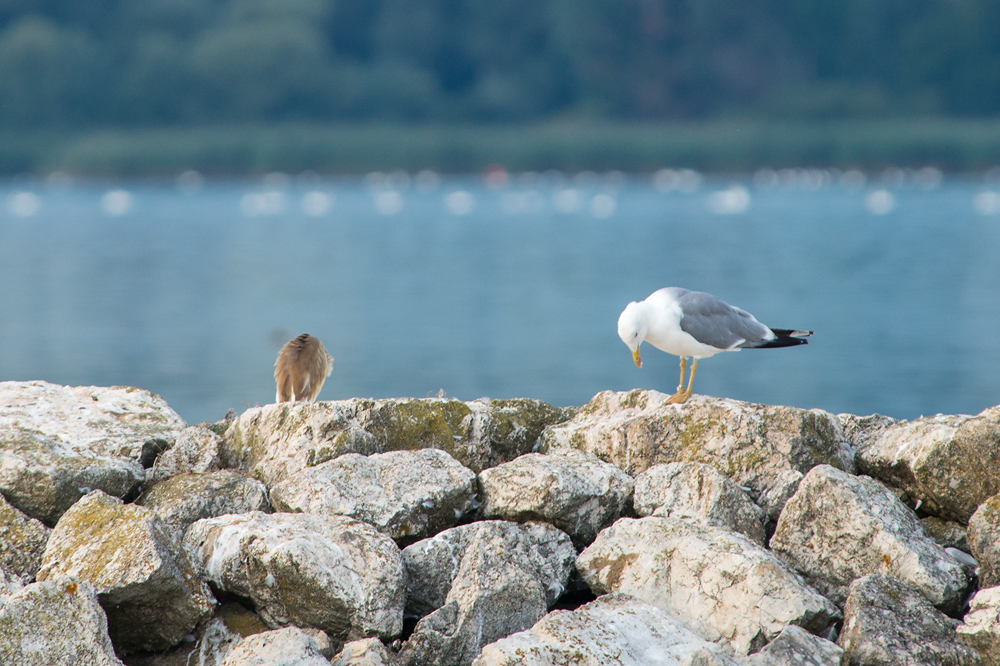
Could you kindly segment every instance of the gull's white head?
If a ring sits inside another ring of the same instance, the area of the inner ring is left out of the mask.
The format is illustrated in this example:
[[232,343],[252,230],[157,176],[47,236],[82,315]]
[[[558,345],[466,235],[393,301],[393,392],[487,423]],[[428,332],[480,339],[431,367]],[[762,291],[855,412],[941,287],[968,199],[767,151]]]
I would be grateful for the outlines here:
[[647,334],[648,326],[646,314],[640,303],[632,302],[622,312],[618,321],[618,334],[632,352],[633,358],[637,368],[642,366],[639,347]]

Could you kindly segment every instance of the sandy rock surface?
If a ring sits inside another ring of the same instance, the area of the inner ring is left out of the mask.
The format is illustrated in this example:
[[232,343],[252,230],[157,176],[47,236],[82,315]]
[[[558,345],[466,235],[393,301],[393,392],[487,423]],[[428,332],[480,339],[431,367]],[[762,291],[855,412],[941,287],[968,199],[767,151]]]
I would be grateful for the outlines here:
[[773,639],[789,624],[797,624],[815,633],[821,632],[841,616],[831,602],[811,588],[772,554],[740,534],[686,522],[680,519],[651,516],[640,519],[622,519],[606,530],[577,559],[576,568],[595,594],[621,592],[648,602],[670,613],[703,638],[728,645],[739,654],[757,651]]
[[634,480],[617,467],[584,452],[568,449],[548,455],[527,454],[482,472],[479,477],[481,512],[482,518],[519,521],[538,520],[547,522],[568,533],[578,547],[584,547],[593,541],[599,531],[608,526],[623,514],[632,495]]
[[812,469],[783,510],[770,544],[773,551],[806,576],[811,584],[839,604],[845,602],[851,581],[868,574],[885,572],[920,589],[937,607],[955,612],[963,601],[969,581],[963,565],[926,534],[917,516],[880,483],[868,477],[849,475],[828,465]]
[[292,474],[271,488],[271,497],[277,511],[349,516],[368,523],[395,539],[413,540],[430,536],[454,525],[472,509],[476,475],[445,452],[437,449],[425,449],[417,451],[395,451],[367,456],[348,454]]

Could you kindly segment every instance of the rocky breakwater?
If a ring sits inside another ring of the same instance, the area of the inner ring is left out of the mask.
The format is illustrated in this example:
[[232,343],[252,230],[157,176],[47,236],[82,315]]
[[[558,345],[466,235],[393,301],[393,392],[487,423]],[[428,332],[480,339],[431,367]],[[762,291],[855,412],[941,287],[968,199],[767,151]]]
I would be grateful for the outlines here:
[[0,664],[381,665],[685,664],[689,665],[1000,664],[1000,407],[972,416],[941,416],[909,422],[696,397],[673,406],[657,391],[603,392],[579,409],[560,409],[535,400],[361,399],[258,407],[222,423],[188,426],[158,397],[140,389],[56,386],[42,382],[3,382],[0,393]]

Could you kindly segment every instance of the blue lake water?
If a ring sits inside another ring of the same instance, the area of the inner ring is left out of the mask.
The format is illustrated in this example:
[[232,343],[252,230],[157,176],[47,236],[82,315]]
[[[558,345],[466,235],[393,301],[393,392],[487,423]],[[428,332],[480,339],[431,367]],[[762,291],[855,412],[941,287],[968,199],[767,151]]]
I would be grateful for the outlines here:
[[19,181],[0,185],[0,380],[41,379],[71,385],[134,385],[159,393],[190,423],[274,401],[273,363],[280,344],[301,331],[320,337],[336,360],[320,399],[436,395],[440,389],[456,399],[534,397],[559,405],[582,405],[600,390],[645,387],[672,393],[678,381],[677,359],[644,345],[644,368],[637,369],[615,330],[624,305],[668,284],[707,291],[754,313],[765,325],[816,330],[808,346],[717,355],[700,363],[694,392],[759,402],[908,418],[937,413],[975,413],[1000,402],[1000,229],[999,200],[980,179],[948,177],[939,186],[814,183],[813,187],[762,185],[749,178],[708,178],[692,191],[660,191],[648,176],[559,182],[554,176],[489,190],[479,178],[449,178],[423,185],[357,179],[210,183],[183,191],[171,183],[66,184]]

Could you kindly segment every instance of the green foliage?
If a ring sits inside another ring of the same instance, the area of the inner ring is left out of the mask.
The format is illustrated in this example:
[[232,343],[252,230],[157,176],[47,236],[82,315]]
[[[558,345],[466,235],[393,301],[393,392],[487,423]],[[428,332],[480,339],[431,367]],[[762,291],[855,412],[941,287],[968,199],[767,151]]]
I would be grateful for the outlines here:
[[322,173],[360,173],[377,170],[432,168],[444,172],[475,172],[497,162],[512,170],[600,170],[651,171],[665,166],[732,171],[803,166],[879,169],[894,165],[923,166],[930,164],[949,170],[985,169],[1000,164],[1000,121],[927,119],[806,122],[733,120],[669,124],[564,122],[529,125],[379,124],[327,124],[299,123],[66,132],[60,131],[0,132],[0,173],[65,171],[96,176],[158,175],[171,177],[189,168],[217,176],[312,170]]
[[993,0],[607,0],[168,0],[67,2],[63,0],[0,0],[0,129],[28,128],[190,125],[303,121],[537,122],[576,118],[623,122],[697,120],[733,116],[811,120],[939,115],[992,116],[1000,111],[1000,4]]

